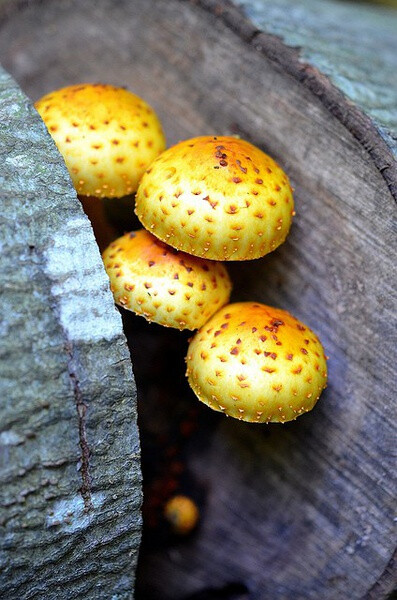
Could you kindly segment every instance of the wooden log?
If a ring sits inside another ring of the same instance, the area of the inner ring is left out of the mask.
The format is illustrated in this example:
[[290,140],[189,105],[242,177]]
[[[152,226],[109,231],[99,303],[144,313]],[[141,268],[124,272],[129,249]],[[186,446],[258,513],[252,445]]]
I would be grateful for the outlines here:
[[[61,85],[87,80],[125,85],[148,100],[162,116],[169,142],[204,133],[238,133],[271,153],[290,174],[295,190],[297,217],[286,244],[264,259],[231,267],[235,288],[234,300],[258,300],[286,308],[318,332],[330,357],[330,384],[314,412],[288,425],[251,426],[213,416],[209,431],[201,430],[200,445],[190,451],[190,470],[207,491],[202,524],[196,535],[170,552],[150,549],[142,556],[140,575],[141,597],[165,600],[239,580],[245,583],[253,598],[277,600],[385,599],[396,583],[394,506],[396,491],[394,448],[396,438],[394,317],[395,307],[396,241],[392,229],[396,208],[396,167],[391,140],[360,106],[353,104],[315,66],[301,62],[299,53],[272,34],[261,32],[259,20],[252,24],[230,3],[222,1],[141,0],[107,1],[32,2],[7,11],[1,26],[0,59],[33,99]],[[142,401],[149,422],[157,408],[149,383],[161,390],[163,374],[156,375],[141,358],[137,373],[144,395]],[[135,337],[133,326],[129,341],[140,355],[143,339],[154,354],[160,338],[157,328]],[[195,402],[185,387],[186,403]],[[118,550],[117,541],[108,547]]]
[[141,498],[138,436],[136,422],[135,390],[128,349],[91,228],[74,191],[62,159],[31,103],[4,71],[0,71],[0,200],[1,204],[0,235],[1,250],[0,287],[1,291],[0,318],[2,333],[0,382],[0,596],[7,599],[36,598],[50,599],[116,597],[121,599],[131,597],[140,535],[140,508]]

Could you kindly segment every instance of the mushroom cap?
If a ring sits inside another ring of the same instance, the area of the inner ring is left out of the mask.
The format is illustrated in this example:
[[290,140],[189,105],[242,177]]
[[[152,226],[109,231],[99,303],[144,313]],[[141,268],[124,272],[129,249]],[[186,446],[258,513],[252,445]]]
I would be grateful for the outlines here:
[[261,423],[290,421],[313,408],[326,384],[327,376],[326,358],[320,341],[308,327],[284,310],[253,302],[227,304],[211,318],[194,336],[189,346],[187,358],[187,374],[190,385],[200,400],[213,409],[244,421]]
[[165,148],[165,140],[161,125],[154,111],[144,100],[125,89],[103,84],[80,84],[63,88],[42,97],[35,105],[64,159],[76,190],[81,195],[99,197],[121,197],[135,192],[142,176],[149,165]]
[[192,499],[183,495],[178,495],[171,498],[166,504],[164,510],[164,515],[166,519],[171,525],[175,533],[186,535],[192,531],[198,523],[199,517],[199,511],[196,505]]
[[258,258],[273,250],[284,241],[288,233],[294,211],[292,190],[287,176],[272,158],[248,142],[234,137],[222,136],[203,136],[181,142],[167,150],[153,162],[142,178],[137,194],[135,212],[145,227],[160,239],[176,248],[195,255],[217,260],[242,260]]
[[168,246],[143,229],[126,234],[113,242],[103,253],[103,259],[110,281],[116,304],[159,324],[173,328],[194,330],[200,327],[220,308],[228,302],[232,286],[225,266],[221,263],[198,258],[178,251]]

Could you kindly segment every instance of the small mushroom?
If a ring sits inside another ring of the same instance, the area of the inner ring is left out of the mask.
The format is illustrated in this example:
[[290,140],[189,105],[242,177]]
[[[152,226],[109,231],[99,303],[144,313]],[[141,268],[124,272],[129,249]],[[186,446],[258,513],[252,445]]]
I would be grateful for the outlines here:
[[194,501],[190,498],[184,495],[177,495],[170,499],[166,504],[164,510],[164,515],[167,521],[169,522],[174,533],[181,535],[187,535],[196,527],[199,519],[199,511]]
[[103,254],[103,259],[110,281],[116,304],[143,316],[148,320],[173,328],[194,330],[200,327],[220,308],[228,302],[232,285],[225,266],[221,263],[198,258],[176,250],[162,242],[144,229],[126,234],[110,244]]
[[[119,198],[136,192],[140,179],[149,165],[165,148],[165,140],[161,125],[154,111],[144,100],[125,89],[103,84],[80,84],[63,88],[46,95],[36,102],[35,106],[44,121],[60,152],[63,156],[76,190],[88,215],[93,223],[96,233],[105,231],[103,236],[106,240],[106,221],[102,205],[98,198]],[[98,242],[102,249],[111,239],[107,239],[105,244]]]
[[168,149],[157,158],[143,176],[137,192],[135,212],[144,226],[160,239],[174,247],[194,255],[216,260],[242,260],[259,258],[278,247],[286,239],[294,212],[292,190],[287,176],[274,160],[256,147],[244,140],[226,136],[203,136],[184,141]]
[[327,378],[326,359],[323,348],[317,336],[304,324],[284,310],[253,302],[243,302],[226,305],[219,311],[195,334],[190,343],[187,358],[187,375],[189,383],[199,399],[213,409],[244,421],[260,423],[291,421],[313,408],[326,384]]

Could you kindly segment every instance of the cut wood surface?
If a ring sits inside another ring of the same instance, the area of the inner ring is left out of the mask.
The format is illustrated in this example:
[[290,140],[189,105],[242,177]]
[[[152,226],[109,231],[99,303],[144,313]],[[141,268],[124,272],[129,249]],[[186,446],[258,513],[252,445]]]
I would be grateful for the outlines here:
[[0,319],[2,335],[0,373],[0,597],[8,600],[26,598],[60,599],[81,598],[130,598],[132,593],[141,526],[140,511],[141,496],[138,435],[136,423],[136,395],[128,350],[91,227],[81,208],[60,155],[31,103],[4,71],[0,71],[0,197],[1,205],[0,228]]
[[396,156],[397,153],[397,11],[370,3],[327,0],[302,0],[298,3],[293,0],[252,0],[248,1],[238,0],[236,3],[251,20],[258,30],[281,37],[285,44],[296,49],[296,53],[299,57],[302,69],[315,67],[356,105],[373,120],[380,133]]
[[[162,118],[169,143],[194,135],[238,133],[270,153],[289,173],[295,190],[297,216],[286,244],[264,259],[231,266],[235,300],[260,300],[289,310],[319,334],[329,356],[329,385],[313,412],[287,425],[253,426],[215,416],[207,436],[202,430],[200,447],[190,449],[190,469],[208,491],[202,522],[197,534],[171,551],[149,550],[141,560],[140,580],[147,599],[175,600],[209,586],[221,586],[236,580],[246,582],[250,600],[331,600],[343,598],[376,600],[386,598],[397,580],[393,556],[396,543],[395,502],[396,490],[395,461],[396,420],[395,387],[396,238],[394,234],[396,176],[392,153],[367,115],[350,103],[319,71],[299,65],[297,54],[278,39],[260,32],[228,3],[148,0],[32,2],[6,13],[0,31],[0,59],[32,99],[63,85],[84,81],[101,81],[126,86],[150,102]],[[143,337],[130,332],[130,343],[140,352]],[[153,348],[158,343],[157,330],[150,337]],[[150,395],[140,400],[151,403]],[[108,548],[118,549],[117,541]]]

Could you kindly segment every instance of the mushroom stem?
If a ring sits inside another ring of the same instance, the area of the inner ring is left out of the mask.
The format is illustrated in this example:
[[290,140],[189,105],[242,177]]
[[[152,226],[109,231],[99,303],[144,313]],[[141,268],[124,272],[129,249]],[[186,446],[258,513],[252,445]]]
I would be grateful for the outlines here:
[[78,196],[79,198],[82,204],[84,211],[88,217],[93,228],[95,237],[101,253],[114,239],[116,239],[118,234],[115,228],[108,222],[105,211],[104,199],[91,196]]

